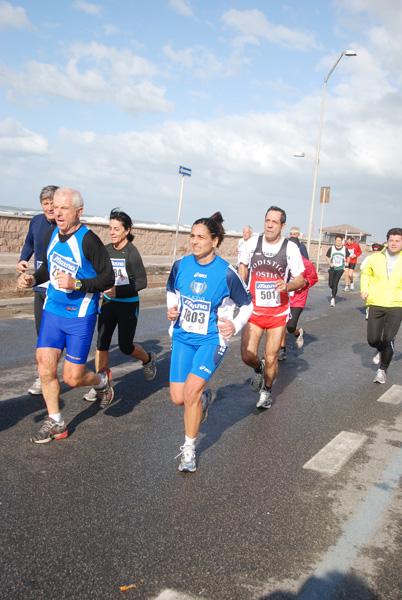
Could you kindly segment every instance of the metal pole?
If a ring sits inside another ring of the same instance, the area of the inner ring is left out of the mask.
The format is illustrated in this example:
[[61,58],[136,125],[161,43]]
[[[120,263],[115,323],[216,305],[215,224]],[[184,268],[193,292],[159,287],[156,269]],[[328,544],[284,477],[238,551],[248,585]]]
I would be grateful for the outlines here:
[[321,139],[325,99],[327,79],[326,77],[324,84],[323,94],[321,106],[321,110],[319,128],[317,146],[316,155],[314,160],[315,164],[313,183],[313,187],[311,203],[310,212],[308,232],[307,247],[307,251],[310,256],[310,249],[312,234],[312,226],[314,210],[315,199],[317,180]]
[[182,178],[181,187],[179,203],[178,215],[176,228],[176,232],[174,248],[173,256],[174,262],[176,258],[176,256],[177,247],[179,228],[181,211],[182,201],[183,196],[184,180],[185,175],[183,173]]
[[318,251],[317,256],[317,262],[316,264],[317,274],[319,271],[320,254],[321,246],[322,229],[323,223],[323,217],[325,201],[326,201],[327,189],[324,190],[321,215],[321,219],[319,235]]
[[353,51],[343,51],[336,62],[332,68],[329,72],[324,81],[324,85],[322,101],[317,145],[317,149],[315,159],[315,167],[313,184],[313,188],[310,212],[308,235],[307,246],[307,250],[310,255],[310,247],[312,235],[312,225],[314,209],[315,198],[317,179],[319,159],[321,140],[324,107],[325,103],[326,85],[329,78],[332,73],[344,55],[350,56],[354,56],[357,54]]

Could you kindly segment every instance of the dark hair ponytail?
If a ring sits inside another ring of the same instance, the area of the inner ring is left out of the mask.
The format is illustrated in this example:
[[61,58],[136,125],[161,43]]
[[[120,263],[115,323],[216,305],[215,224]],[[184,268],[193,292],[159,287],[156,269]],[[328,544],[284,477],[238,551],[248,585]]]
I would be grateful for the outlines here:
[[[108,219],[112,220],[116,220],[122,223],[125,230],[132,229],[132,221],[130,216],[126,213],[122,211],[118,208],[113,208]],[[130,231],[127,236],[127,240],[132,243],[134,236]]]
[[215,213],[210,217],[197,219],[193,224],[194,225],[202,224],[208,229],[212,239],[218,238],[217,248],[221,245],[225,235],[225,231],[222,224],[224,220],[220,212],[219,211]]

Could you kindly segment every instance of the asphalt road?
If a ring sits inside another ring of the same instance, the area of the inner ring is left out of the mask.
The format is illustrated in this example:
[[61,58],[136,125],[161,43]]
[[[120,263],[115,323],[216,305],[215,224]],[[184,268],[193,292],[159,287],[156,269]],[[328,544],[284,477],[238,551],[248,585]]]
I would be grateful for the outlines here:
[[182,409],[172,406],[168,392],[170,349],[165,308],[148,306],[141,310],[137,341],[158,354],[158,376],[151,384],[144,381],[141,367],[123,356],[114,345],[111,354],[116,393],[114,403],[105,411],[82,402],[82,391],[62,386],[61,400],[63,416],[69,426],[69,438],[39,446],[28,442],[46,415],[43,399],[25,394],[35,375],[35,333],[29,310],[1,320],[0,375],[1,572],[0,593],[1,600],[111,600],[121,598],[147,600],[286,600],[400,600],[402,596],[401,533],[402,511],[402,371],[401,334],[385,386],[374,384],[373,350],[366,345],[364,311],[358,293],[343,293],[336,307],[330,310],[326,285],[320,282],[313,290],[300,322],[306,331],[304,348],[297,351],[289,339],[287,361],[281,362],[271,410],[262,412],[255,408],[257,397],[249,387],[250,370],[240,361],[240,340],[236,337],[210,385],[218,394],[199,436],[197,472],[179,474],[176,456],[183,441]]

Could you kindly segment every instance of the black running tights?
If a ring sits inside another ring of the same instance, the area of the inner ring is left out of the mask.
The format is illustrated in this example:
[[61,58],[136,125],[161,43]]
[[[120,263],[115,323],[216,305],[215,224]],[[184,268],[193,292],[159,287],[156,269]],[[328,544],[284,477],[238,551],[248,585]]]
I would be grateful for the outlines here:
[[392,343],[398,332],[402,319],[402,307],[393,307],[389,308],[377,306],[370,306],[369,314],[367,324],[367,336],[368,344],[378,350],[381,354],[381,361],[380,368],[386,371],[390,364],[394,352]]

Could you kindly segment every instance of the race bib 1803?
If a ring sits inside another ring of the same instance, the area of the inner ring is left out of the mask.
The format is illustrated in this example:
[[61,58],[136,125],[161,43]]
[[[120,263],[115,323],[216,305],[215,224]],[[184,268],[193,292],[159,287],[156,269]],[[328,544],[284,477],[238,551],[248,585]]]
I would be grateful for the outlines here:
[[256,306],[261,307],[275,307],[280,306],[280,292],[277,292],[275,288],[275,282],[272,281],[268,282],[263,282],[257,281],[255,286],[256,300]]
[[184,296],[181,296],[182,305],[180,319],[180,326],[186,331],[190,333],[194,333],[203,335],[207,335],[210,314],[211,310],[211,303],[206,301],[194,300]]

